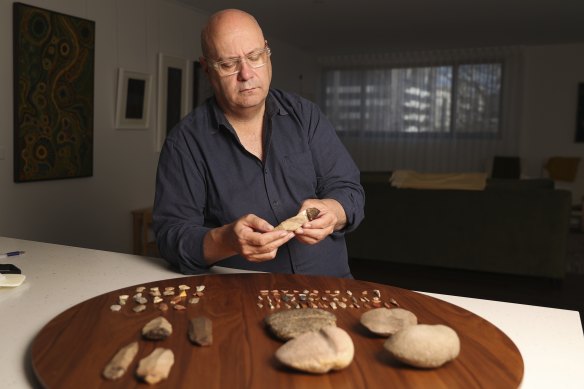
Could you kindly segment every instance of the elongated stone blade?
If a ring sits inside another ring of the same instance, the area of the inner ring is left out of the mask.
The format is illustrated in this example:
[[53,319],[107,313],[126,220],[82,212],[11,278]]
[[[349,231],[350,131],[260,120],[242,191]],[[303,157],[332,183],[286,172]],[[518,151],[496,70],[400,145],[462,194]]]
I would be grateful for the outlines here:
[[212,321],[204,316],[199,316],[191,319],[189,326],[189,338],[191,341],[193,343],[200,346],[209,346],[213,343],[212,328]]
[[121,348],[114,356],[104,369],[103,376],[107,379],[111,380],[115,380],[123,376],[132,362],[138,352],[139,346],[137,340]]

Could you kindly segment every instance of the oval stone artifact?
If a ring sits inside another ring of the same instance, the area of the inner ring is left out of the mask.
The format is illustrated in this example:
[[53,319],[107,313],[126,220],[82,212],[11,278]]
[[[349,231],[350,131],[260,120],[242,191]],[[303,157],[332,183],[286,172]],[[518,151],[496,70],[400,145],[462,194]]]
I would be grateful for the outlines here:
[[401,308],[395,308],[391,309],[385,308],[376,308],[362,314],[360,320],[361,324],[375,334],[386,337],[395,333],[405,327],[417,324],[417,317],[411,312]]
[[278,349],[276,353],[276,358],[285,365],[299,370],[314,373],[325,373],[331,370],[339,370],[348,366],[352,361],[354,354],[354,346],[352,340],[346,331],[335,326],[330,326],[320,329],[319,331],[307,332],[287,342]]
[[297,309],[281,311],[271,314],[264,319],[266,323],[274,335],[283,340],[289,340],[303,333],[313,331],[317,331],[324,327],[331,326],[336,326],[336,316],[332,313],[321,309],[308,308],[304,309]]
[[433,368],[438,367],[454,359],[459,355],[460,349],[460,341],[456,332],[450,327],[443,325],[429,325],[421,324],[407,327],[399,331],[386,340],[384,347],[391,353],[393,357],[402,362],[412,366],[424,368]]

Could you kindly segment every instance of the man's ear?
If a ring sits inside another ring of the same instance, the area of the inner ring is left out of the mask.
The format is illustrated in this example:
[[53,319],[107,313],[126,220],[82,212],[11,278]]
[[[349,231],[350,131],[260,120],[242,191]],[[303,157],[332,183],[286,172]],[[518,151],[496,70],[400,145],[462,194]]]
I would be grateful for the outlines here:
[[201,65],[202,69],[205,72],[203,73],[209,74],[209,66],[208,62],[207,62],[205,57],[199,57],[199,61]]

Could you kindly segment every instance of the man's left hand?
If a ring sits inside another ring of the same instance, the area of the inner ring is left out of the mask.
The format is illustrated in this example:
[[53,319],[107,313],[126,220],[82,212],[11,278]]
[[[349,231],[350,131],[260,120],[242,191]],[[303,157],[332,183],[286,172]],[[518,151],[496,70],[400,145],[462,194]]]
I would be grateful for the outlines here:
[[309,208],[316,208],[320,211],[316,219],[303,224],[302,227],[294,231],[297,239],[301,242],[307,244],[315,244],[321,241],[335,231],[342,229],[346,223],[346,216],[343,208],[340,203],[332,199],[308,199],[303,202],[300,211]]

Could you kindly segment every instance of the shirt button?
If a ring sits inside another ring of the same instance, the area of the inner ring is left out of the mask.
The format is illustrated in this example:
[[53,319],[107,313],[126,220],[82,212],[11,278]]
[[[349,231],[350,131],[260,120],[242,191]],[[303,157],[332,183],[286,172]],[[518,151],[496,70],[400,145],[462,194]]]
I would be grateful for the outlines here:
[[275,206],[276,206],[280,203],[276,200],[275,200],[271,203]]
[[268,169],[265,169],[264,173],[266,174],[264,175],[268,175]]

